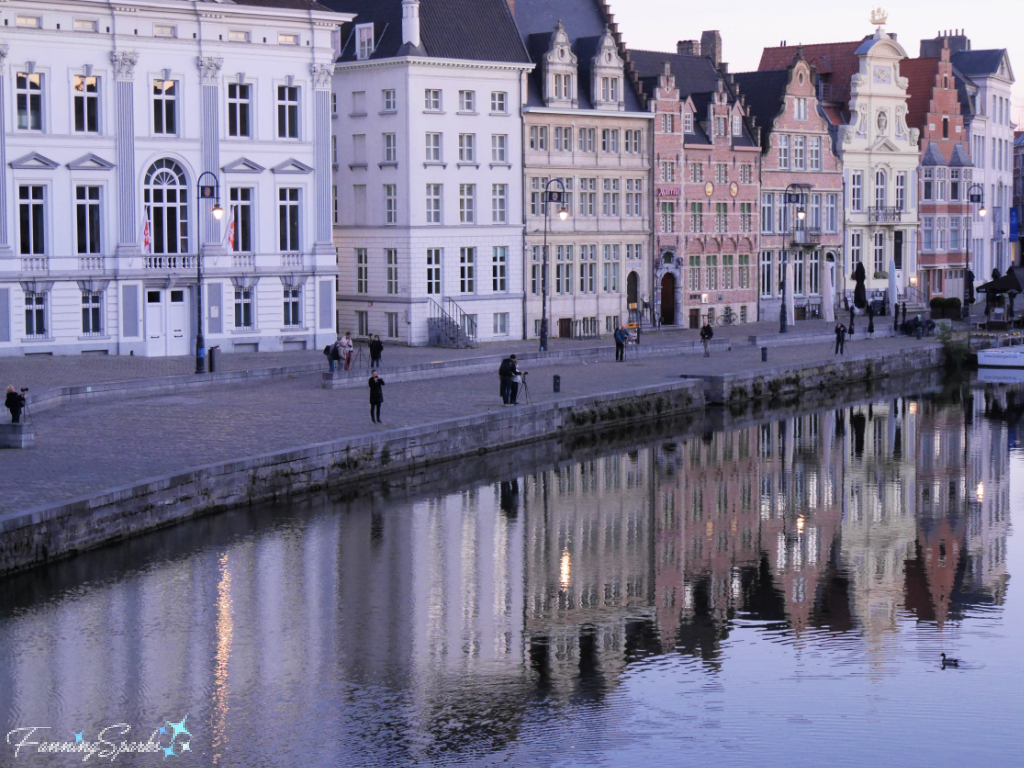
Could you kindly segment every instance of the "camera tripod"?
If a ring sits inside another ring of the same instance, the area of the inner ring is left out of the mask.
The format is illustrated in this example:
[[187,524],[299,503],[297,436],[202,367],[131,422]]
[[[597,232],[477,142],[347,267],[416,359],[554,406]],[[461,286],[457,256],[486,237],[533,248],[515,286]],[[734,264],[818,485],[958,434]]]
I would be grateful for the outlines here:
[[519,389],[517,393],[517,401],[521,398],[525,399],[526,404],[530,405],[530,400],[529,389],[527,381],[527,373],[522,373],[522,380],[519,386]]
[[366,356],[361,346],[356,346],[353,355],[350,365],[351,368],[359,368],[368,365]]
[[30,413],[26,395],[27,389],[23,389],[20,393],[24,401],[24,404],[22,408],[23,419],[23,423],[27,424],[30,423]]

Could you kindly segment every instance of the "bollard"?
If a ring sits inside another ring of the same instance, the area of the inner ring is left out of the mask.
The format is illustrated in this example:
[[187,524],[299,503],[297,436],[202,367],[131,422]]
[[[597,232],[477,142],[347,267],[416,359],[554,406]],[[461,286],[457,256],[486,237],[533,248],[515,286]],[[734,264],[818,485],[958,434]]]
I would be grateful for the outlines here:
[[768,362],[768,347],[761,347],[761,362]]
[[560,393],[560,389],[561,379],[560,375],[553,375],[553,393]]
[[920,327],[917,327],[915,335],[916,335],[916,339],[920,340],[923,336],[923,328],[919,326]]
[[208,371],[213,374],[216,370],[216,360],[217,358],[216,353],[220,346],[213,346],[208,349]]

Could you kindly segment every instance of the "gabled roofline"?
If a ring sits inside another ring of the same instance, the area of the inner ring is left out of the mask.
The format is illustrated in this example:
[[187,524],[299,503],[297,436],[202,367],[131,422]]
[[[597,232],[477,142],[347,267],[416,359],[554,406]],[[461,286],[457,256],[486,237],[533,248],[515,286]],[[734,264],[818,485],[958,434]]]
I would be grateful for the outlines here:
[[343,69],[347,71],[356,69],[385,67],[386,66],[419,64],[427,66],[454,67],[481,69],[532,71],[537,66],[532,62],[505,62],[414,56],[395,57],[370,59],[359,61],[334,61],[335,72]]

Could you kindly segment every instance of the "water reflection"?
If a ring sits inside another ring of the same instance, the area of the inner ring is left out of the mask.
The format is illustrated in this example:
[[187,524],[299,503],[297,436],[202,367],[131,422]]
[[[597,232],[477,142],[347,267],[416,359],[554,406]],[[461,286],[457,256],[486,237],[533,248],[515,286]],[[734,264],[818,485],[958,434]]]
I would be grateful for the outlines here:
[[[693,659],[702,675],[719,676],[737,664],[740,686],[757,680],[741,647],[753,628],[842,664],[855,644],[872,674],[898,676],[891,664],[901,629],[917,622],[939,631],[974,614],[995,616],[1008,597],[1007,546],[1010,529],[1010,446],[1021,411],[1013,391],[989,389],[870,401],[765,419],[739,417],[725,429],[688,433],[611,451],[597,446],[510,479],[408,498],[389,498],[386,492],[332,505],[321,498],[252,528],[68,588],[48,588],[43,572],[0,584],[0,709],[10,727],[38,723],[64,730],[125,720],[150,726],[189,712],[196,759],[221,765],[311,765],[469,762],[498,754],[526,760],[607,736],[607,723],[588,714],[594,706],[619,711],[630,668]],[[676,739],[672,717],[644,724],[648,736]],[[13,590],[31,582],[39,597],[22,606]],[[632,694],[634,708],[659,704]]]

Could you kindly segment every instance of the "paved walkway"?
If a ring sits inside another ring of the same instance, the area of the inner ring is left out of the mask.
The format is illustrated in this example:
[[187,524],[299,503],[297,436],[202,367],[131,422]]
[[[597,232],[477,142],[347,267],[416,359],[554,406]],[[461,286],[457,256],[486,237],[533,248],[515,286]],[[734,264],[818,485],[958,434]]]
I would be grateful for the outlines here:
[[[36,448],[2,452],[4,472],[0,474],[0,514],[56,503],[94,492],[197,466],[391,428],[415,425],[495,410],[500,407],[496,374],[474,374],[430,380],[405,382],[386,376],[383,427],[375,427],[368,418],[368,393],[361,388],[336,390],[321,389],[319,373],[290,375],[242,387],[213,388],[203,392],[95,402],[61,407],[35,415]],[[761,366],[759,349],[747,345],[708,359],[696,355],[656,357],[616,362],[569,363],[537,369],[529,378],[533,403],[677,380],[682,375],[743,371]],[[773,348],[770,365],[801,363],[832,358],[830,345],[820,343]],[[922,343],[904,338],[861,340],[851,342],[847,352],[893,354]],[[552,374],[562,375],[562,392],[556,396],[552,391]]]

